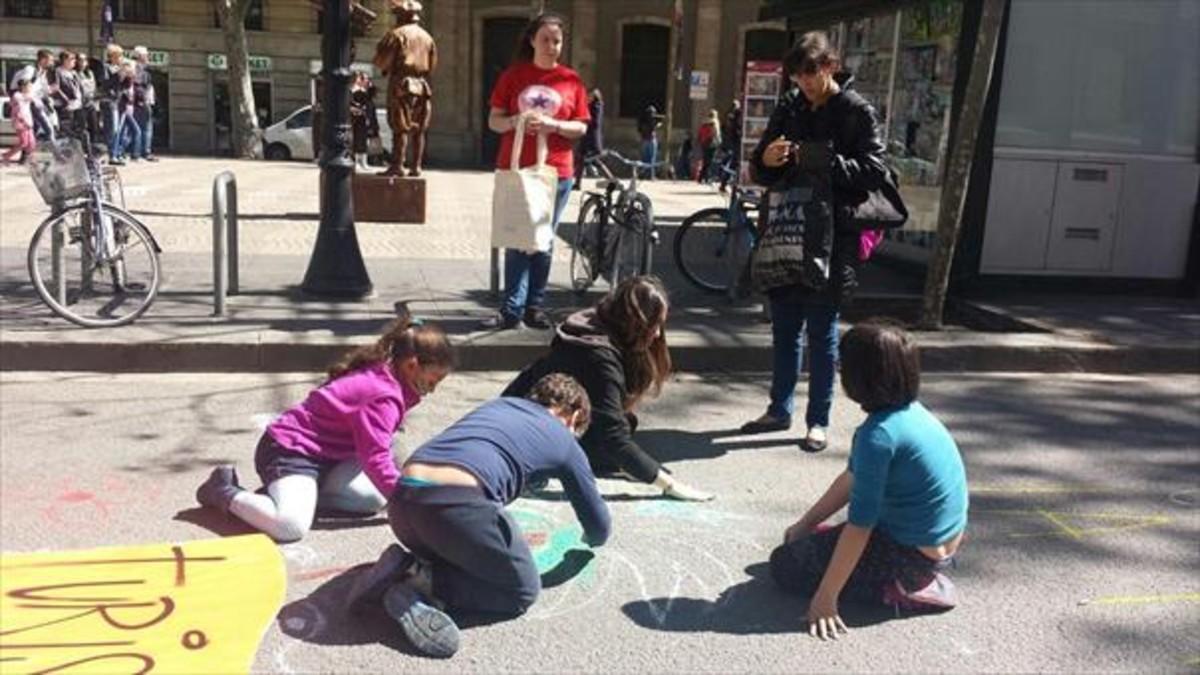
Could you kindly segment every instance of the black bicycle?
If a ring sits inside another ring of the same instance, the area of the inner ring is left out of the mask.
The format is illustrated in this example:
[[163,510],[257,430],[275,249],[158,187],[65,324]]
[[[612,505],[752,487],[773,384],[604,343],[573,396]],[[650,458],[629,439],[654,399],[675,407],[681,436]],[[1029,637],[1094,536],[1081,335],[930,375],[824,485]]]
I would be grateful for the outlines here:
[[675,236],[673,248],[675,262],[685,279],[700,289],[713,294],[728,293],[732,299],[745,290],[750,254],[759,235],[757,224],[761,195],[742,188],[738,183],[736,173],[727,165],[721,165],[719,169],[729,177],[731,186],[728,206],[707,208],[693,213],[682,222]]
[[[583,159],[587,166],[595,169],[603,176],[592,190],[586,191],[581,204],[570,262],[572,286],[577,293],[585,293],[601,275],[614,287],[627,277],[647,274],[651,271],[653,249],[660,239],[654,220],[652,203],[649,197],[637,189],[639,171],[664,166],[665,162],[649,163],[629,159],[610,149]],[[616,178],[605,163],[604,159],[611,159],[633,170],[628,185]]]

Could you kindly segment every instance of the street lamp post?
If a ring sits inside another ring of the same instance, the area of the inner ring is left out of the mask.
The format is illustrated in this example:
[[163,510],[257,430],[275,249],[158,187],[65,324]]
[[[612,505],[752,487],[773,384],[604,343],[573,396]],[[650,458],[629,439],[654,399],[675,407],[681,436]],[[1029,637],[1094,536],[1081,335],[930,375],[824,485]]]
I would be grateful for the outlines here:
[[323,105],[324,109],[320,163],[321,218],[317,238],[301,288],[304,293],[313,296],[354,299],[362,298],[372,293],[372,283],[368,275],[357,240],[353,214],[351,183],[353,170],[350,148],[349,100],[350,70],[351,11],[350,0],[324,0],[322,51]]

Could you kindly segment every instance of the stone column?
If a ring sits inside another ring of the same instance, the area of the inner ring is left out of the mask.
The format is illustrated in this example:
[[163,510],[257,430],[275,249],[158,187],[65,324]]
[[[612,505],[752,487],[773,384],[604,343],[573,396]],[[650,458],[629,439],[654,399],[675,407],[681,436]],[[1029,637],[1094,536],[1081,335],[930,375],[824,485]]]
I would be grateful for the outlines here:
[[697,24],[699,28],[696,34],[693,69],[699,71],[707,71],[709,75],[709,99],[702,101],[691,101],[691,129],[695,130],[711,108],[716,104],[716,90],[718,70],[720,66],[721,44],[722,5],[721,0],[699,0],[697,11]]
[[577,71],[588,90],[597,86],[596,75],[597,52],[596,45],[597,21],[597,0],[573,0],[570,31],[571,51],[571,66]]
[[438,158],[459,161],[469,158],[472,148],[469,137],[470,125],[469,53],[471,34],[468,0],[438,0],[432,4],[432,13],[426,26],[436,41],[438,52],[438,65],[431,82],[433,90],[433,121],[430,133],[430,146]]

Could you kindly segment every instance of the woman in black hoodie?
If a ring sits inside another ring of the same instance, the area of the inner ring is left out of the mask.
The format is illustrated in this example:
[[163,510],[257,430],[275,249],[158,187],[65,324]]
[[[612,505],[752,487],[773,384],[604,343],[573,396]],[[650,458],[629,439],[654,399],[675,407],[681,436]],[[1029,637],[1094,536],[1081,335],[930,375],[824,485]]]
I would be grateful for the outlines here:
[[636,480],[662,488],[666,496],[681,500],[704,501],[712,499],[712,495],[686,485],[664,470],[658,461],[638,446],[631,436],[637,424],[633,410],[646,393],[657,395],[672,369],[664,331],[668,313],[667,293],[658,279],[646,275],[625,280],[593,308],[575,313],[559,326],[549,353],[524,369],[502,394],[521,398],[545,375],[559,371],[572,376],[585,387],[592,404],[592,422],[581,443],[595,472],[621,472]]
[[800,448],[813,453],[825,449],[834,387],[834,372],[837,355],[839,309],[856,287],[859,233],[844,226],[854,206],[866,200],[868,192],[881,187],[887,170],[883,160],[885,149],[877,133],[875,110],[859,95],[850,89],[853,77],[840,71],[840,63],[824,32],[804,33],[784,58],[784,71],[793,87],[782,96],[750,161],[755,181],[777,191],[807,180],[809,185],[826,186],[817,193],[829,195],[833,223],[806,223],[806,227],[833,226],[832,246],[828,253],[828,280],[819,288],[799,283],[768,290],[773,322],[774,359],[770,406],[765,414],[741,427],[745,434],[790,429],[800,360],[800,334],[806,333],[810,356],[805,435]]

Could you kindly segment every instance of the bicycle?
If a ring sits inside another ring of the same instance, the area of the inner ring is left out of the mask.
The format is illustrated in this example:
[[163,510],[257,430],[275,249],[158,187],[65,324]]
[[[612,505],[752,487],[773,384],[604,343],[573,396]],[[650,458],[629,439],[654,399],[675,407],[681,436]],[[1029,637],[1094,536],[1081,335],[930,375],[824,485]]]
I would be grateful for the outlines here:
[[[612,288],[629,276],[648,274],[651,269],[653,248],[659,243],[659,235],[654,220],[652,203],[649,197],[638,190],[638,173],[643,170],[654,170],[666,162],[649,163],[628,159],[611,149],[584,158],[586,164],[598,170],[603,176],[594,189],[586,191],[580,207],[570,264],[572,287],[576,293],[583,294],[601,276],[606,276]],[[604,163],[603,159],[612,159],[633,170],[628,186],[615,177]]]
[[[52,213],[38,225],[31,239],[27,257],[28,274],[40,299],[57,315],[82,327],[115,327],[133,322],[147,310],[156,297],[160,282],[160,247],[148,228],[124,209],[124,194],[119,175],[112,167],[101,167],[87,130],[39,144],[30,158],[30,176]],[[120,198],[121,207],[112,202],[114,195]]]
[[746,287],[750,254],[760,233],[757,226],[761,196],[740,186],[735,171],[725,164],[719,169],[731,179],[728,206],[706,208],[691,214],[681,224],[675,236],[673,250],[675,262],[684,278],[701,290],[714,294],[728,294],[732,300],[739,296]]

